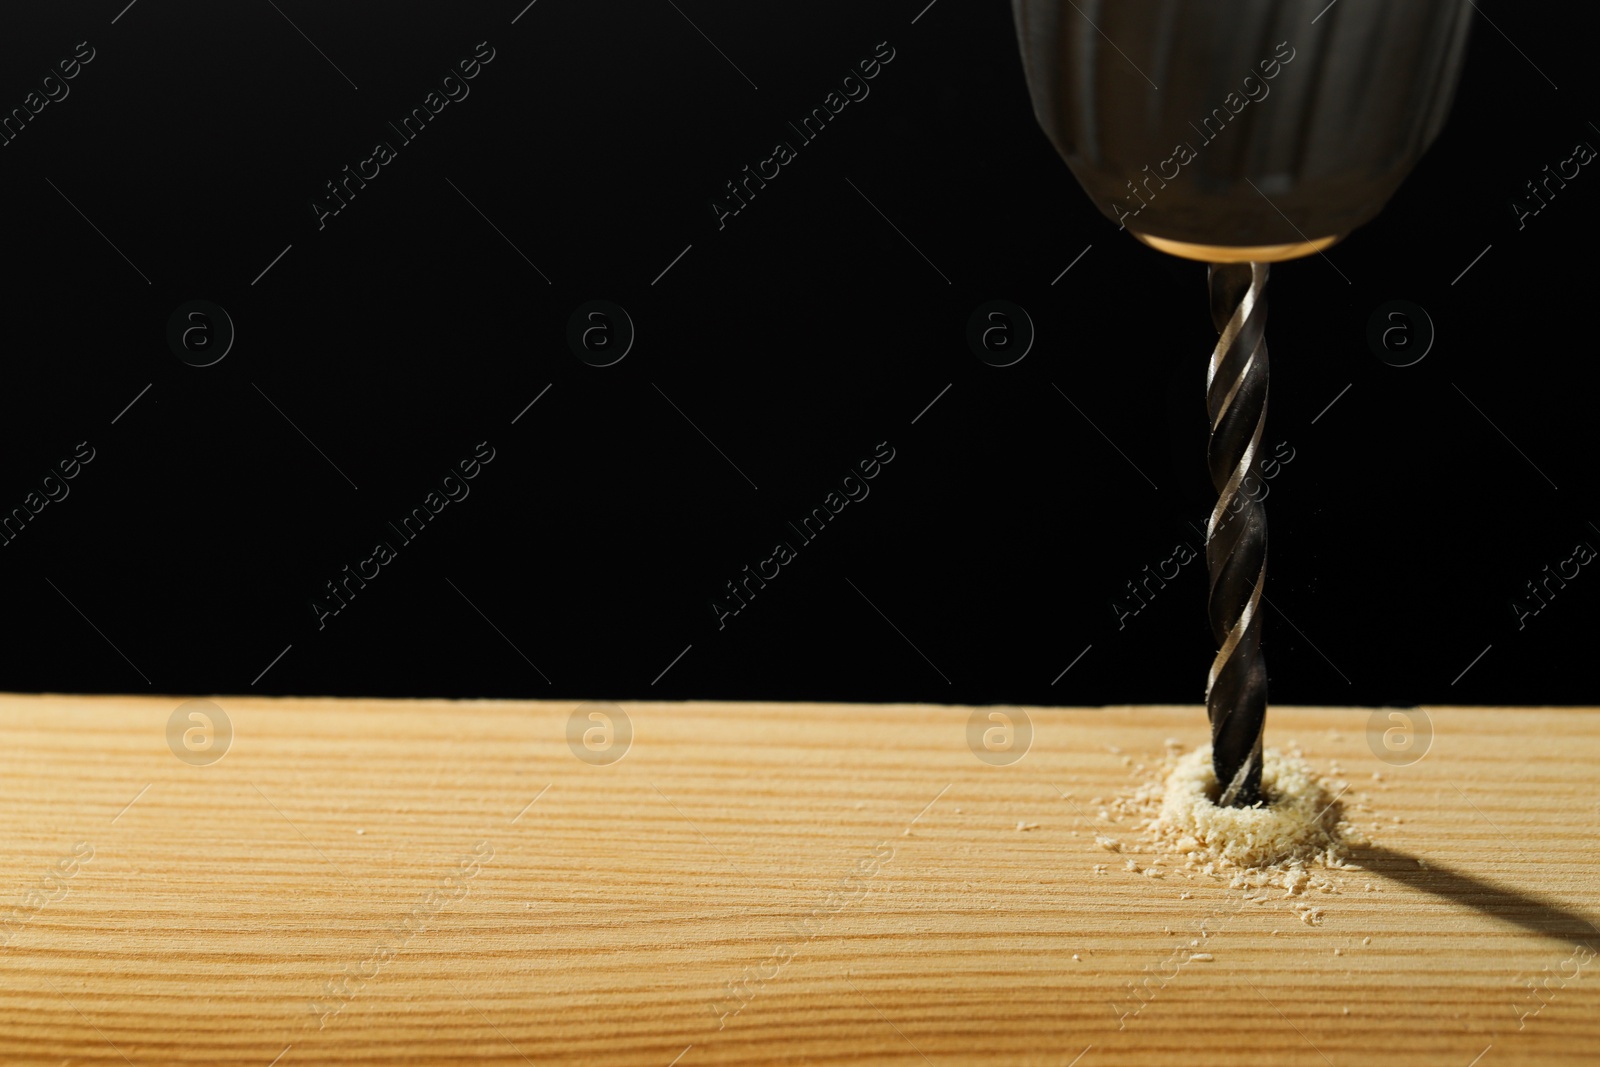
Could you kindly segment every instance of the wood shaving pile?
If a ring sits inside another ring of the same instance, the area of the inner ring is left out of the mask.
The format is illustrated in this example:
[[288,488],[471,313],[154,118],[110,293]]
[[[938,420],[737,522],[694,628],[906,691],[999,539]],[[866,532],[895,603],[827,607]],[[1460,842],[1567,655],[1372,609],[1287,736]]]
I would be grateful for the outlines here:
[[[1298,748],[1265,750],[1261,787],[1268,803],[1256,808],[1219,808],[1213,800],[1220,794],[1213,771],[1209,744],[1180,757],[1177,742],[1168,741],[1164,779],[1147,781],[1130,796],[1110,799],[1111,822],[1131,817],[1146,848],[1101,833],[1095,842],[1109,852],[1144,854],[1147,849],[1158,854],[1146,866],[1128,859],[1128,868],[1154,878],[1172,874],[1188,878],[1206,876],[1227,881],[1230,888],[1248,891],[1264,904],[1272,887],[1283,890],[1281,897],[1303,897],[1309,893],[1338,893],[1341,889],[1322,871],[1350,867],[1351,848],[1368,843],[1348,821],[1340,796],[1307,763]],[[1292,907],[1308,925],[1320,925],[1324,910],[1299,900]]]

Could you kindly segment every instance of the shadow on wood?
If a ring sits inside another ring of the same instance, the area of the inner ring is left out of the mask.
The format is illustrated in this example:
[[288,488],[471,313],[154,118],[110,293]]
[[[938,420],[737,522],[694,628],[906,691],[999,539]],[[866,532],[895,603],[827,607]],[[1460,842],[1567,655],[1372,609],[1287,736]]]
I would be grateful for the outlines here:
[[1352,858],[1363,868],[1417,890],[1429,893],[1554,940],[1579,944],[1600,945],[1600,928],[1584,916],[1555,904],[1518,891],[1491,883],[1461,871],[1429,861],[1422,861],[1417,857],[1378,846],[1352,848]]

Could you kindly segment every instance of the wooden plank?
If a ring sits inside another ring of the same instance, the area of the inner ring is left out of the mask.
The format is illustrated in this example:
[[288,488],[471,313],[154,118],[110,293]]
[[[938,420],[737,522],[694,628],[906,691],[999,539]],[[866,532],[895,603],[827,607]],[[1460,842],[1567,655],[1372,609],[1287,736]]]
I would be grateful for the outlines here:
[[1435,733],[1427,756],[1403,768],[1379,762],[1368,745],[1369,709],[1273,708],[1268,744],[1296,739],[1316,769],[1339,765],[1347,803],[1379,846],[1356,853],[1359,869],[1333,871],[1320,926],[1302,923],[1284,898],[1252,903],[1222,880],[1136,874],[1094,843],[1098,831],[1136,840],[1134,827],[1101,819],[1098,810],[1151,778],[1169,736],[1193,747],[1207,737],[1201,708],[1023,709],[1035,731],[1030,751],[1009,766],[982,763],[967,746],[969,707],[625,703],[633,734],[627,756],[606,766],[580,761],[565,738],[574,702],[405,702],[216,698],[235,730],[225,758],[201,767],[176,758],[166,735],[178,698],[0,697],[6,906],[0,928],[0,1063],[82,1064],[537,1063],[631,1064],[896,1063],[1283,1065],[1574,1063],[1600,1050],[1600,885],[1594,856],[1600,709],[1425,709]]

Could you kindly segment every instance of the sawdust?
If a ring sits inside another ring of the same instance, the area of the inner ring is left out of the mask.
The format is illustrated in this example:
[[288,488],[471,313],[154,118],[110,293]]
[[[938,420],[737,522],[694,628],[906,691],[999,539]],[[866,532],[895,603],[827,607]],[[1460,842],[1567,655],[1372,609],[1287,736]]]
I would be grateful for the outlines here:
[[1347,855],[1338,828],[1343,812],[1334,810],[1335,798],[1304,759],[1267,749],[1262,770],[1262,792],[1268,803],[1252,808],[1219,808],[1213,801],[1218,792],[1207,745],[1179,759],[1169,775],[1156,830],[1158,839],[1182,855],[1203,857],[1215,863],[1249,869],[1263,869],[1316,860],[1333,867]]
[[1210,878],[1247,893],[1257,904],[1272,898],[1298,898],[1290,905],[1306,925],[1321,925],[1325,911],[1305,901],[1307,895],[1338,894],[1341,887],[1325,872],[1350,866],[1351,849],[1368,843],[1346,818],[1342,783],[1330,783],[1312,769],[1298,749],[1265,751],[1261,787],[1268,802],[1255,808],[1220,808],[1214,803],[1220,792],[1212,769],[1209,744],[1182,755],[1176,742],[1168,741],[1165,761],[1150,770],[1155,776],[1138,787],[1132,796],[1106,801],[1116,823],[1130,818],[1143,838],[1139,845],[1099,835],[1096,842],[1108,850],[1154,855],[1147,865],[1128,859],[1127,869],[1155,877]]

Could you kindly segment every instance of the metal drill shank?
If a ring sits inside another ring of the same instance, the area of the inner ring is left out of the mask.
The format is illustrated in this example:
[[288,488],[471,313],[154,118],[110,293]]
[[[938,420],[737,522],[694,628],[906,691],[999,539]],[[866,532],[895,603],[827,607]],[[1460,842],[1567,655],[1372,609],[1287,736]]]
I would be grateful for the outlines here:
[[1212,731],[1212,764],[1221,791],[1220,806],[1251,806],[1261,800],[1262,737],[1267,698],[1267,676],[1260,648],[1261,624],[1259,605],[1267,558],[1267,527],[1263,504],[1246,490],[1245,478],[1253,472],[1267,414],[1268,360],[1264,337],[1267,308],[1264,291],[1270,269],[1263,263],[1212,264],[1208,272],[1211,312],[1219,338],[1209,363],[1206,401],[1210,418],[1209,468],[1219,498],[1208,522],[1206,555],[1210,581],[1209,616],[1219,648],[1209,673],[1206,700]]

